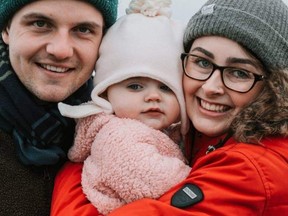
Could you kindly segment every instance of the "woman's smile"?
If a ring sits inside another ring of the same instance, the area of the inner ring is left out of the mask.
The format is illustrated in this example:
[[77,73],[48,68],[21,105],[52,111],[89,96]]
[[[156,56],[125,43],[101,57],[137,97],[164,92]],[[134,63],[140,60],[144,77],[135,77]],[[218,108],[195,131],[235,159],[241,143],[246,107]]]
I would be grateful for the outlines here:
[[223,113],[231,109],[231,107],[226,105],[223,105],[215,103],[209,103],[209,102],[204,100],[200,98],[197,98],[198,101],[200,106],[204,109],[208,111],[220,113]]

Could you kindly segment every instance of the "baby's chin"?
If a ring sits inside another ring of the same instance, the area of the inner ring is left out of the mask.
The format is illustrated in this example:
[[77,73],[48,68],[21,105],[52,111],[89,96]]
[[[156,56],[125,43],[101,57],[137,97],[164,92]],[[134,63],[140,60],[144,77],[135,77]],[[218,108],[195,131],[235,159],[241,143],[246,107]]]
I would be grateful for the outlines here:
[[148,119],[144,120],[141,120],[141,122],[150,127],[157,130],[161,130],[167,127],[165,126],[164,126],[162,122],[157,119]]

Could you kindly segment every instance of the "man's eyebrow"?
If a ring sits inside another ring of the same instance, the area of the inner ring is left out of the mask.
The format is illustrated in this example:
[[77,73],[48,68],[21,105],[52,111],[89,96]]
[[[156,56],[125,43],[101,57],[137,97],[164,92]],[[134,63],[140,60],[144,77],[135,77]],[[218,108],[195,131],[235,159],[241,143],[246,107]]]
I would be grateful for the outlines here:
[[[24,20],[26,20],[39,19],[48,21],[52,23],[56,22],[53,19],[46,15],[42,13],[33,12],[31,13],[26,14],[23,16]],[[93,28],[102,28],[104,27],[100,24],[94,21],[89,21],[89,20],[87,21],[81,21],[73,23],[74,26],[85,26]]]
[[74,26],[84,26],[97,29],[98,28],[103,28],[103,25],[96,23],[98,22],[90,21],[82,21],[84,22],[80,22],[74,23]]
[[23,17],[25,20],[36,19],[34,18],[39,19],[50,20],[52,19],[47,16],[41,13],[32,12],[32,13],[25,14]]

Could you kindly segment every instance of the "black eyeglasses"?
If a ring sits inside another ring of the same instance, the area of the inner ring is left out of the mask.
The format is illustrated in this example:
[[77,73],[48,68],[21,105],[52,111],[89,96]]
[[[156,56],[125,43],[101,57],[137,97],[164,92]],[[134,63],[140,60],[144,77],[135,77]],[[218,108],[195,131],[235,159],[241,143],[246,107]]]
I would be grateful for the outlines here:
[[265,77],[262,75],[255,74],[246,70],[238,68],[230,67],[225,67],[219,66],[204,58],[199,56],[188,53],[182,53],[181,56],[183,69],[186,76],[192,79],[200,81],[204,81],[208,80],[217,69],[221,72],[221,78],[224,85],[229,89],[241,93],[245,93],[251,90],[258,81],[262,81]]

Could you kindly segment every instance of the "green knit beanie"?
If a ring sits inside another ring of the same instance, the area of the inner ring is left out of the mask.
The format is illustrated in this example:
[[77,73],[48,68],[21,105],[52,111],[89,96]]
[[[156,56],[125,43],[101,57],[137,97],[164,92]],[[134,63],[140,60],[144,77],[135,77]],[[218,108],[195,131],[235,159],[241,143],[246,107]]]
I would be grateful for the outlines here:
[[199,37],[209,35],[223,36],[230,39],[234,40],[247,49],[259,59],[264,65],[270,69],[275,68],[281,69],[288,68],[288,7],[283,1],[279,0],[210,0],[189,20],[184,37],[184,43],[185,51],[188,52],[194,40]]
[[[88,2],[94,6],[98,10],[102,13],[105,22],[105,26],[108,28],[109,27],[115,22],[117,18],[117,14],[118,0],[87,0],[87,2]],[[14,14],[20,9],[24,6],[28,4],[33,2],[33,0],[1,0],[0,7],[0,29],[2,30],[7,23],[9,19],[11,19]]]

